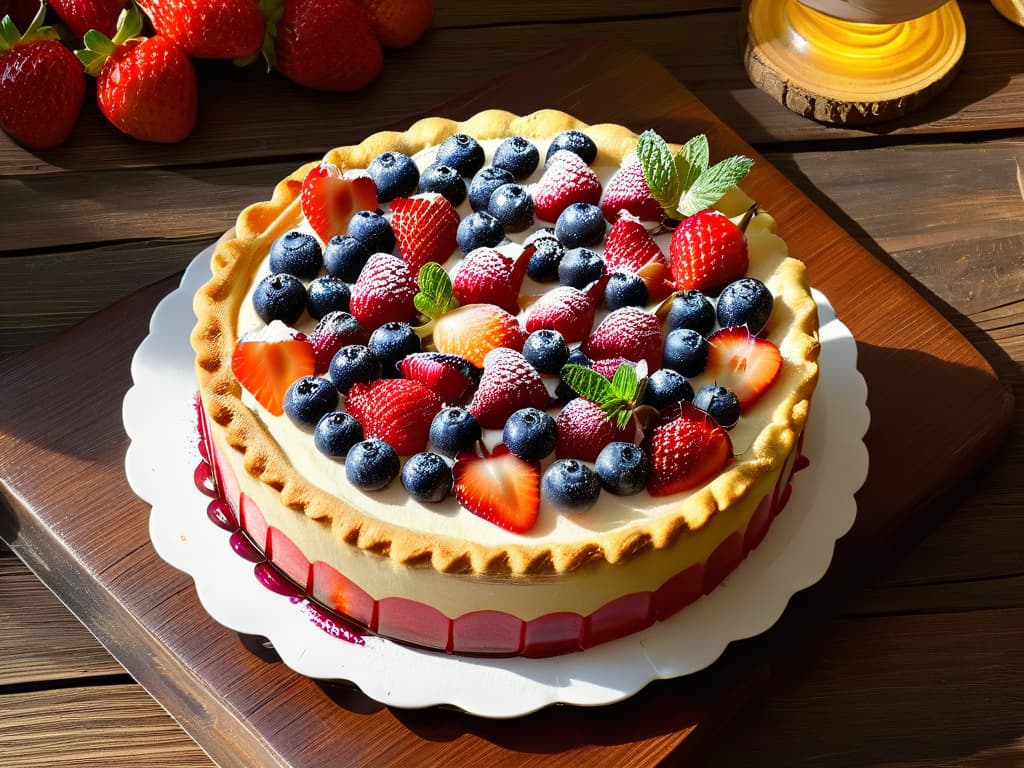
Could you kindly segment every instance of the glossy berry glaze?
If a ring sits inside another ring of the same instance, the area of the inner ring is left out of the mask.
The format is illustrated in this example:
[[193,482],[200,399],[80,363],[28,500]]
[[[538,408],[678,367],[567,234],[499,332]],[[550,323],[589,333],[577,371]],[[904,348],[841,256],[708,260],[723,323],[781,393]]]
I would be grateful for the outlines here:
[[326,562],[310,562],[287,536],[267,523],[260,509],[240,490],[228,464],[219,457],[210,438],[206,416],[197,397],[196,406],[201,462],[195,472],[196,488],[211,499],[206,512],[216,526],[232,532],[231,545],[236,554],[255,563],[254,574],[263,586],[301,606],[305,618],[334,637],[361,645],[365,631],[410,644],[465,655],[548,657],[581,650],[634,633],[669,617],[718,586],[764,538],[771,523],[790,499],[792,475],[809,464],[802,454],[802,436],[785,466],[775,487],[759,504],[745,530],[728,536],[703,563],[688,567],[665,582],[658,590],[622,596],[586,616],[568,612],[552,613],[527,621],[500,611],[476,611],[452,619],[425,604],[399,597],[375,599]]

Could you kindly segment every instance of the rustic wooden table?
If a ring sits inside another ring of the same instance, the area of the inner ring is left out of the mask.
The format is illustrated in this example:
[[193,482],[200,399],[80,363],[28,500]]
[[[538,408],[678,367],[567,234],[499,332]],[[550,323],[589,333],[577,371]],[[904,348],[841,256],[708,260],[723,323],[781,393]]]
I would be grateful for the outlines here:
[[[70,143],[55,152],[32,154],[0,135],[0,361],[17,356],[125,295],[177,272],[229,225],[242,205],[264,198],[275,180],[331,146],[424,113],[468,89],[569,42],[607,40],[644,50],[660,62],[879,259],[907,279],[980,350],[1018,401],[1010,439],[980,477],[950,500],[946,511],[893,558],[876,564],[858,585],[838,593],[799,667],[748,706],[693,763],[855,766],[1019,766],[1024,764],[1024,456],[1020,435],[1024,401],[1024,205],[1019,166],[1024,132],[1024,32],[1001,19],[986,1],[962,1],[968,32],[967,56],[952,88],[914,116],[869,130],[830,129],[791,114],[748,84],[738,51],[739,3],[722,0],[636,0],[624,10],[621,3],[523,0],[514,4],[439,2],[433,29],[417,47],[389,55],[383,77],[364,93],[349,98],[313,94],[257,72],[203,64],[201,123],[190,142],[158,149],[122,140],[89,106]],[[211,766],[203,752],[11,552],[0,545],[0,764],[7,766]],[[75,371],[67,371],[67,387],[75,387]]]

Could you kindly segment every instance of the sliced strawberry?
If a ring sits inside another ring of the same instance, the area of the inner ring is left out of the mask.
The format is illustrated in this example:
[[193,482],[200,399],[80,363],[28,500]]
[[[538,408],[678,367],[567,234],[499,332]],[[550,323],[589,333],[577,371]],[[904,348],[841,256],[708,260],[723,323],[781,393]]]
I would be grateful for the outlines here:
[[370,257],[350,291],[350,312],[366,330],[372,331],[387,322],[402,322],[410,320],[416,313],[413,298],[418,290],[417,282],[407,263],[399,258],[389,254],[377,253]]
[[667,298],[676,288],[668,265],[665,261],[658,262],[652,261],[641,268],[637,273],[645,283],[648,291],[648,298],[650,302],[660,302]]
[[532,190],[536,217],[544,221],[555,222],[563,210],[571,204],[577,202],[597,204],[600,199],[602,187],[596,173],[577,155],[567,150],[559,150],[548,160],[546,170]]
[[548,403],[548,393],[539,373],[518,351],[505,348],[496,348],[487,354],[484,363],[484,371],[478,388],[468,408],[470,412],[484,429],[502,429],[511,414],[520,409],[529,407],[543,409]]
[[427,193],[409,198],[397,198],[391,202],[391,223],[400,255],[408,264],[412,274],[417,275],[422,265],[428,262],[436,262],[443,265],[457,248],[456,236],[460,219],[452,204],[439,193]]
[[716,383],[733,391],[739,399],[741,410],[755,403],[774,382],[781,371],[782,357],[778,347],[768,340],[752,335],[746,327],[733,327],[720,330],[708,338],[708,361],[705,369]]
[[461,356],[480,369],[484,366],[484,359],[491,350],[501,347],[521,351],[527,335],[516,317],[496,306],[488,304],[469,304],[458,307],[439,318],[435,323],[432,335],[434,347],[438,351]]
[[533,527],[538,517],[540,493],[540,466],[535,462],[527,462],[515,456],[502,444],[496,447],[489,456],[482,457],[472,454],[461,454],[453,466],[454,494],[460,504],[474,514],[502,528],[517,533],[525,533]]
[[300,378],[314,374],[316,365],[313,345],[304,335],[290,328],[279,321],[274,321],[266,327],[257,332],[245,336],[238,341],[234,350],[231,364],[232,372],[241,385],[272,415],[279,416],[283,414],[283,399],[290,385]]
[[732,459],[732,445],[728,433],[709,416],[686,401],[664,411],[658,425],[646,435],[644,445],[651,462],[651,474],[647,489],[652,496],[670,495],[700,486],[718,474]]
[[433,352],[422,352],[408,355],[397,364],[403,378],[420,381],[435,393],[443,403],[460,403],[476,382],[477,371],[467,359],[456,355]]
[[713,291],[745,275],[749,265],[748,249],[746,237],[742,230],[720,211],[707,209],[685,219],[677,226],[670,243],[670,265],[676,288],[680,290],[697,289],[706,292]]
[[351,216],[358,210],[375,210],[377,206],[376,187],[369,175],[359,172],[345,172],[332,163],[322,162],[307,173],[302,184],[300,202],[302,212],[321,241],[326,244],[333,236],[346,234]]
[[519,293],[530,257],[525,253],[513,256],[491,248],[481,247],[467,254],[453,281],[454,296],[461,304],[493,304],[512,314],[519,313]]
[[341,347],[353,344],[366,344],[368,337],[368,333],[352,315],[346,312],[336,311],[327,314],[320,320],[309,338],[314,350],[316,362],[316,373],[320,374],[327,371],[334,356]]
[[601,202],[602,213],[608,222],[614,224],[618,219],[621,211],[625,210],[642,221],[659,222],[663,214],[663,208],[652,196],[639,160],[634,160],[623,165],[607,183]]
[[645,359],[651,372],[661,367],[663,343],[660,324],[656,316],[637,307],[624,307],[610,313],[584,342],[582,346],[583,352],[592,359],[622,357],[635,362]]
[[559,332],[568,344],[580,341],[590,332],[594,321],[594,303],[587,293],[570,286],[560,286],[540,297],[526,312],[525,325],[528,333],[543,329],[551,329]]
[[582,397],[570,400],[556,417],[556,425],[558,434],[555,452],[558,458],[576,458],[594,463],[602,449],[612,442],[633,442],[636,432],[635,421],[631,419],[624,429],[619,429],[616,425],[598,405]]
[[625,212],[614,223],[607,235],[603,257],[609,272],[623,271],[635,273],[651,262],[667,263],[660,247],[637,217]]
[[360,422],[367,437],[377,437],[390,444],[400,456],[408,456],[425,449],[432,420],[443,406],[437,395],[420,382],[407,379],[380,379],[369,383],[357,383],[352,385],[346,398],[346,410]]

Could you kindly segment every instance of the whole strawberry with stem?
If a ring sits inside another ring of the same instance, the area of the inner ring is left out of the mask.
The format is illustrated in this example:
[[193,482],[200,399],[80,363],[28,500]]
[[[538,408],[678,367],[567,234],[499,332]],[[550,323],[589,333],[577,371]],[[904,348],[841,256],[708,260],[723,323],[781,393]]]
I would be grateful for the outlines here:
[[430,26],[433,18],[434,6],[433,0],[357,0],[366,11],[375,35],[385,48],[402,48],[410,46],[422,37]]
[[36,149],[50,149],[64,142],[74,127],[85,94],[85,78],[81,64],[57,39],[57,31],[44,25],[45,5],[41,2],[36,14],[22,35],[9,15],[0,22],[0,126],[21,144]]
[[136,139],[161,143],[180,142],[190,134],[195,124],[197,108],[197,89],[195,73],[190,60],[180,46],[171,40],[159,35],[149,38],[141,37],[143,15],[134,3],[121,16],[116,34],[112,39],[95,30],[88,32],[84,37],[85,49],[75,52],[90,74],[97,76],[97,100],[102,112],[115,127]]
[[228,59],[245,58],[259,53],[264,41],[266,25],[257,0],[140,0],[139,4],[150,20],[157,33],[174,41],[192,58]]
[[91,29],[95,29],[108,36],[116,34],[117,23],[120,15],[128,3],[127,0],[50,0],[50,4],[59,17],[66,23],[76,38],[80,40]]

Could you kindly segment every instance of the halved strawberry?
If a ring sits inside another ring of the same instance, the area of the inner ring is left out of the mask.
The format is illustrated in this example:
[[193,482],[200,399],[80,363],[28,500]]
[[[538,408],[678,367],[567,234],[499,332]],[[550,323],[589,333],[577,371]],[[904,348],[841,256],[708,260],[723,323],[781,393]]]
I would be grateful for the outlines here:
[[426,193],[410,198],[397,198],[391,202],[391,223],[400,255],[408,264],[413,275],[417,275],[421,267],[428,262],[436,262],[443,265],[458,246],[456,237],[460,219],[458,213],[447,199],[436,193]]
[[525,461],[516,457],[501,443],[487,456],[464,453],[459,456],[453,467],[454,494],[460,504],[474,514],[502,528],[517,533],[525,533],[533,527],[538,517],[540,493],[540,468],[538,463]]
[[419,381],[433,391],[445,403],[460,403],[476,381],[477,371],[467,359],[456,355],[433,352],[421,352],[408,355],[397,364],[403,378]]
[[512,314],[519,314],[519,293],[530,257],[524,253],[517,256],[510,255],[492,248],[481,247],[467,254],[453,281],[453,294],[461,304],[493,304]]
[[567,150],[559,150],[548,160],[546,170],[532,190],[536,217],[544,221],[555,222],[564,209],[576,202],[597,204],[600,199],[602,187],[596,173],[576,154]]
[[316,362],[316,373],[320,374],[327,371],[334,356],[341,347],[353,344],[365,344],[368,339],[368,333],[352,315],[346,312],[336,311],[327,314],[320,320],[309,338],[314,350]]
[[745,233],[720,211],[707,209],[686,218],[677,226],[670,243],[670,266],[677,290],[697,289],[706,292],[713,291],[745,275],[749,265],[748,247]]
[[325,243],[337,235],[344,235],[347,231],[350,219],[355,212],[362,210],[375,210],[377,206],[376,186],[370,176],[362,172],[344,172],[335,164],[322,162],[307,173],[302,183],[300,202],[302,212],[321,241]]
[[433,345],[437,351],[461,356],[480,369],[484,366],[484,358],[492,350],[503,346],[521,352],[527,335],[516,317],[498,307],[488,304],[469,304],[455,308],[436,320],[432,332]]
[[671,293],[674,287],[666,258],[660,247],[638,218],[625,211],[615,222],[608,234],[605,244],[604,257],[609,273],[620,271],[636,273],[643,279],[648,290],[649,300],[653,302],[661,301]]
[[290,385],[300,378],[315,374],[315,355],[312,343],[302,334],[277,321],[273,321],[267,327],[242,337],[236,344],[232,357],[231,366],[232,372],[241,385],[272,415],[279,416],[283,414],[283,399]]
[[366,330],[372,331],[387,322],[401,322],[410,320],[415,314],[413,299],[418,289],[416,280],[407,263],[401,259],[390,254],[378,253],[371,256],[350,289],[350,312]]
[[408,379],[381,379],[368,383],[354,383],[346,396],[346,410],[360,422],[367,437],[377,437],[390,444],[399,455],[406,456],[424,450],[428,439],[431,422],[442,407],[441,401],[436,394],[420,382]]
[[716,423],[711,417],[688,402],[684,401],[664,411],[658,423],[646,436],[644,446],[651,462],[651,474],[647,489],[652,496],[670,495],[700,486],[718,474],[732,459],[732,445],[728,432]]
[[663,214],[663,208],[652,196],[639,160],[634,160],[623,165],[607,183],[601,202],[602,213],[608,222],[614,224],[618,219],[621,211],[625,210],[642,221],[659,222]]
[[592,359],[622,357],[635,362],[645,359],[651,372],[661,367],[663,343],[660,324],[656,316],[637,307],[624,307],[611,312],[584,342],[582,346],[583,352]]
[[722,329],[708,338],[708,360],[705,370],[716,383],[733,391],[739,399],[741,410],[755,403],[778,377],[782,366],[782,358],[778,347],[768,340],[753,336],[745,326]]
[[558,458],[576,458],[593,463],[604,447],[615,441],[632,442],[636,433],[636,423],[632,418],[624,429],[619,429],[614,420],[599,406],[581,396],[570,401],[555,418],[558,436],[555,451]]
[[579,342],[590,332],[594,321],[594,303],[587,293],[570,286],[560,286],[538,298],[526,313],[525,324],[528,334],[544,328],[559,331],[567,343]]
[[487,354],[484,363],[484,371],[477,390],[467,409],[484,429],[502,429],[511,414],[520,409],[529,407],[543,409],[548,403],[548,393],[539,373],[520,352],[505,348],[496,348]]

